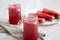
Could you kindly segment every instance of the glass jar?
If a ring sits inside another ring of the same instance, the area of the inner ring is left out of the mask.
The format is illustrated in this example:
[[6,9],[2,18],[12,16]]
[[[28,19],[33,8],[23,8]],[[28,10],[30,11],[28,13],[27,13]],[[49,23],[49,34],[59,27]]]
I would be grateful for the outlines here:
[[23,23],[23,27],[24,33],[23,34],[24,40],[38,40],[38,21],[36,16],[32,14],[28,14],[24,16]]
[[14,4],[10,5],[8,9],[9,13],[9,23],[15,25],[17,25],[19,21],[20,23],[21,21],[21,8],[19,4]]

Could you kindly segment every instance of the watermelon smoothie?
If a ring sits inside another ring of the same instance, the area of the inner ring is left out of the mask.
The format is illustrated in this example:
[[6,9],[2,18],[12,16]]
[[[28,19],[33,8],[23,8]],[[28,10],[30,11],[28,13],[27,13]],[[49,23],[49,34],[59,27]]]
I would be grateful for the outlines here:
[[23,34],[24,40],[38,40],[38,22],[36,18],[37,17],[30,16],[32,17],[28,16],[30,17],[25,17],[23,21],[24,25],[24,33]]
[[12,4],[14,5],[10,5],[8,9],[9,13],[9,23],[15,25],[17,25],[20,20],[21,23],[21,10],[20,5],[16,4]]

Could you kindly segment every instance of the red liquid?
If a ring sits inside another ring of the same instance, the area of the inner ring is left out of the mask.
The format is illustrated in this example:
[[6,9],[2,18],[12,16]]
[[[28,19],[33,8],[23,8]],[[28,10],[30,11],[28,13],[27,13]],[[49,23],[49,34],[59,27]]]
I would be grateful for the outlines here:
[[24,34],[23,37],[24,35],[24,40],[38,40],[38,28],[36,20],[32,19],[34,18],[30,18],[28,19],[27,19],[23,21],[24,23]]
[[21,10],[19,5],[15,4],[13,6],[12,4],[9,8],[9,23],[14,25],[18,24],[19,20],[21,23]]

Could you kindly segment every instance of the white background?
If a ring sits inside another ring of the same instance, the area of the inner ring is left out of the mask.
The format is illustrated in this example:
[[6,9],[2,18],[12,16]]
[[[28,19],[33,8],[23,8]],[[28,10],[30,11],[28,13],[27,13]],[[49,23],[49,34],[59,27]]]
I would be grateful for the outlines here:
[[[46,8],[54,10],[58,12],[60,12],[60,0],[0,0],[0,20],[8,19],[8,8],[9,4],[15,3],[19,3],[21,6],[22,12],[23,12],[33,9],[36,9],[43,10],[41,9]],[[59,29],[57,28],[53,28],[51,29],[48,31],[49,30],[45,31],[48,35],[49,34],[46,38],[45,40],[60,40],[60,30],[59,32],[60,28]],[[51,31],[54,30],[57,29],[58,31],[52,33]],[[23,14],[24,13],[22,13],[22,14]]]
[[9,4],[19,3],[21,5],[22,13],[24,10],[24,12],[31,9],[39,9],[40,10],[44,8],[48,8],[59,12],[60,10],[60,0],[0,0],[0,19],[4,19],[8,18],[8,11],[7,13]]

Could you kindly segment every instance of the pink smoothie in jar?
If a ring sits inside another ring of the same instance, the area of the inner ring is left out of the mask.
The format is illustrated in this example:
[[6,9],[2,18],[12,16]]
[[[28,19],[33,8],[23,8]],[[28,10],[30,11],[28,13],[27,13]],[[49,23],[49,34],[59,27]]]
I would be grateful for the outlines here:
[[19,21],[20,23],[21,21],[21,9],[19,4],[14,4],[10,5],[8,9],[9,13],[9,23],[15,25],[17,25]]
[[38,23],[37,18],[32,16],[30,17],[26,16],[28,17],[25,17],[23,21],[24,25],[24,33],[23,34],[24,40],[38,40]]

